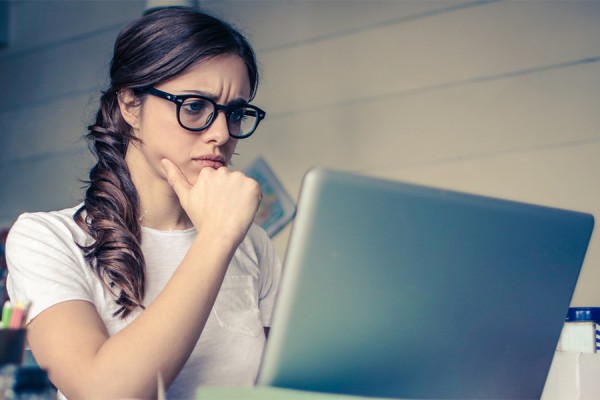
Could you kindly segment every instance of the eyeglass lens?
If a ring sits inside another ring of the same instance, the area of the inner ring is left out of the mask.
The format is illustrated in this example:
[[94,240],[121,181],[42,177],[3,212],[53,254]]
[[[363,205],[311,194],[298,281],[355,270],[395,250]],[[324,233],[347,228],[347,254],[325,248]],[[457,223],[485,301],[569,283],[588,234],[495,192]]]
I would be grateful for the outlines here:
[[[180,122],[187,128],[197,130],[205,128],[210,124],[215,112],[215,108],[214,104],[207,100],[200,98],[187,98],[181,105],[179,113]],[[227,115],[227,121],[230,134],[237,136],[242,136],[247,135],[255,129],[258,121],[258,114],[254,109],[243,106],[239,106],[241,107],[228,110]]]

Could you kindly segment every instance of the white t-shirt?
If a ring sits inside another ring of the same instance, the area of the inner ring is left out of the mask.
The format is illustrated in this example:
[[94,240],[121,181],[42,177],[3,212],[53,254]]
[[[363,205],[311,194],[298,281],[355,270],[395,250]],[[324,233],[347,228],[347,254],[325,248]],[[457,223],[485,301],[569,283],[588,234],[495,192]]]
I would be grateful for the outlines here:
[[[278,288],[281,264],[267,235],[261,227],[253,225],[233,257],[214,306],[199,340],[184,367],[167,392],[168,399],[193,399],[198,385],[231,386],[245,386],[254,384],[265,342],[263,326],[270,326],[274,302]],[[118,308],[113,297],[91,269],[77,244],[88,245],[93,241],[72,219],[78,207],[47,213],[28,213],[21,215],[11,229],[6,244],[8,269],[7,288],[11,301],[28,300],[32,302],[28,322],[52,305],[69,300],[84,300],[93,303],[111,335],[121,330],[143,311],[136,311],[124,319],[111,316]],[[195,228],[182,231],[160,231],[143,227],[142,232],[142,249],[146,263],[146,291],[144,305],[148,306],[162,290],[187,252],[196,235]],[[185,313],[187,310],[172,310]]]

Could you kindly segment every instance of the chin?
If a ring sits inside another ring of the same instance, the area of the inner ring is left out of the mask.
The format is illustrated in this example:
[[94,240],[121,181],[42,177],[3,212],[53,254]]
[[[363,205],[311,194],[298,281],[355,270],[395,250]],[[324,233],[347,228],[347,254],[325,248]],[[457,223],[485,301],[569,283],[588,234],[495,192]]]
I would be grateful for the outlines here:
[[186,172],[185,176],[187,180],[192,186],[196,184],[198,177],[199,172],[195,174],[187,174]]

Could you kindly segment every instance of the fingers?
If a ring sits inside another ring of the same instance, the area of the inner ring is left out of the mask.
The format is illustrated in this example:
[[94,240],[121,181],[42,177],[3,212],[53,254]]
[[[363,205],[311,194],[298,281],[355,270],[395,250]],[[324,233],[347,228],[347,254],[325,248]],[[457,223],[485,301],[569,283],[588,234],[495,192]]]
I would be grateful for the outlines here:
[[178,198],[181,206],[197,230],[207,226],[217,230],[216,234],[220,234],[226,237],[241,240],[247,231],[257,211],[262,195],[258,182],[239,171],[231,171],[224,166],[216,170],[209,168],[202,168],[193,184],[186,177],[178,166],[168,159],[162,159],[161,164],[165,172],[167,180]]
[[191,186],[187,179],[178,167],[174,163],[169,160],[165,158],[161,160],[161,164],[166,173],[168,182],[175,192],[180,199],[190,190]]

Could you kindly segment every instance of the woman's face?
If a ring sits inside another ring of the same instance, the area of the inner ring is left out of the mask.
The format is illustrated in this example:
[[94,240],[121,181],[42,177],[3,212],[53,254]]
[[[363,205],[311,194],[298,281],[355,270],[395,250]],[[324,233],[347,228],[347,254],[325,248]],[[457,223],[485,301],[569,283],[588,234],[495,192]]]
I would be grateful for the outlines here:
[[[167,157],[178,166],[191,184],[195,183],[197,177],[201,169],[207,167],[217,168],[228,165],[235,149],[238,140],[230,138],[224,113],[220,112],[212,124],[207,129],[197,132],[187,130],[179,125],[177,118],[177,107],[175,103],[149,94],[138,109],[137,116],[132,123],[133,133],[142,143],[130,142],[127,157],[129,167],[132,173],[141,172],[147,180],[149,174],[166,179],[160,160]],[[158,89],[174,95],[200,94],[211,98],[219,104],[229,104],[249,100],[251,89],[246,65],[240,57],[233,55],[227,55],[205,61],[197,64],[178,76],[155,86]]]

